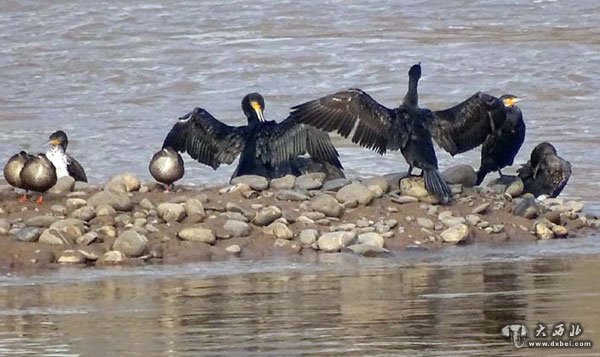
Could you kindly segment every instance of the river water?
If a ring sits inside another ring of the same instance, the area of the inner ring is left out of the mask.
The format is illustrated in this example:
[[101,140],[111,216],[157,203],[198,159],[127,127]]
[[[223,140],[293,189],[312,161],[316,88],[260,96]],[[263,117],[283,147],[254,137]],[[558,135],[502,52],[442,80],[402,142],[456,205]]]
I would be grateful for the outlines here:
[[[255,90],[266,96],[266,118],[273,120],[284,120],[291,106],[351,86],[363,88],[388,107],[398,105],[406,90],[407,72],[412,64],[422,61],[423,73],[420,89],[420,104],[431,109],[444,109],[480,90],[496,95],[511,93],[525,98],[521,106],[529,132],[516,162],[523,163],[536,143],[546,140],[556,144],[560,154],[573,163],[574,173],[564,195],[600,202],[598,159],[597,95],[600,90],[600,6],[598,1],[441,1],[325,1],[161,1],[161,5],[140,1],[69,1],[52,2],[4,0],[0,14],[0,81],[0,143],[4,160],[16,150],[42,150],[50,132],[63,128],[71,138],[70,152],[84,164],[92,181],[98,183],[114,174],[129,170],[149,180],[148,162],[177,118],[199,105],[226,123],[239,125],[245,122],[240,106],[242,96]],[[342,160],[350,176],[388,173],[407,169],[399,152],[382,158],[373,152],[352,147],[340,139]],[[186,184],[226,183],[234,166],[214,170],[188,159]],[[452,158],[440,151],[441,166],[463,163],[478,165],[478,152]]]
[[[70,152],[84,165],[93,184],[126,170],[150,180],[146,165],[177,117],[200,105],[229,125],[244,124],[239,102],[246,93],[257,90],[267,98],[266,118],[282,121],[291,106],[348,87],[360,87],[389,108],[398,104],[406,89],[406,73],[411,64],[422,61],[420,105],[434,110],[448,107],[481,90],[497,95],[509,93],[525,97],[521,104],[529,133],[516,161],[523,164],[536,143],[550,140],[575,169],[563,196],[585,199],[597,213],[600,200],[598,101],[600,85],[600,2],[591,0],[571,1],[365,1],[169,1],[155,3],[140,1],[49,1],[3,0],[0,11],[0,143],[3,162],[16,150],[42,151],[50,133],[59,128],[70,134]],[[325,262],[241,262],[127,270],[61,270],[45,275],[5,276],[0,291],[0,354],[87,355],[169,355],[237,352],[273,354],[374,354],[395,352],[449,355],[478,351],[485,355],[515,353],[510,344],[498,338],[500,325],[514,321],[531,324],[575,319],[584,325],[586,338],[599,337],[597,272],[599,268],[597,237],[584,240],[508,248],[502,254],[491,248],[471,247],[434,254],[401,255],[392,260],[376,261],[336,256]],[[405,164],[399,152],[381,156],[336,139],[348,176],[365,176],[405,170]],[[227,182],[234,166],[213,170],[187,159],[184,183],[202,185]],[[441,167],[460,163],[479,164],[477,151],[452,158],[439,151]]]
[[[600,287],[596,282],[600,255],[580,255],[579,251],[600,248],[598,240],[580,239],[501,248],[481,245],[449,249],[436,253],[406,252],[389,259],[361,258],[344,254],[323,255],[313,261],[268,260],[261,262],[217,262],[180,266],[87,270],[65,268],[42,276],[9,276],[0,278],[0,355],[96,356],[265,355],[422,355],[457,356],[472,355],[493,356],[521,354],[499,332],[507,324],[524,324],[533,331],[536,324],[579,323],[583,331],[579,339],[600,343],[600,322],[598,318]],[[582,349],[560,351],[592,355],[599,350]],[[527,349],[527,353],[547,354],[554,351]]]

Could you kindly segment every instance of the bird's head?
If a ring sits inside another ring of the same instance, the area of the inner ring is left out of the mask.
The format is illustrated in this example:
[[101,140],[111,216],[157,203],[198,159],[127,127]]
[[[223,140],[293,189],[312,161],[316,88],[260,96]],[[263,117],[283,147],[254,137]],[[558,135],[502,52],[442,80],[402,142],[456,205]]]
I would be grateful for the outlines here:
[[55,171],[55,167],[51,161],[44,153],[39,153],[31,159],[35,160],[38,164],[40,164],[54,171]]
[[250,93],[245,96],[242,101],[242,109],[244,113],[248,119],[248,123],[253,121],[257,121],[264,122],[265,120],[263,112],[264,112],[265,106],[264,98],[258,93]]
[[164,154],[170,157],[176,157],[178,155],[176,151],[171,147],[164,147],[162,150],[163,154]]
[[[557,151],[553,145],[547,142],[543,142],[539,144],[534,148],[534,152],[536,152],[538,156],[542,157],[553,156],[557,155]],[[533,151],[532,154],[533,156]]]
[[66,150],[68,144],[68,140],[67,136],[65,132],[61,130],[60,130],[53,133],[49,136],[49,140],[48,144],[52,146],[53,147],[60,147],[64,150]]
[[557,152],[553,145],[547,142],[543,142],[535,146],[530,155],[530,162],[533,167],[533,178],[535,179],[540,169],[541,162],[546,162],[548,165],[548,161],[557,156]]
[[516,103],[520,101],[521,99],[514,95],[510,94],[505,94],[500,97],[500,99],[503,103],[505,107],[510,108],[516,105]]
[[39,153],[33,157],[35,161],[36,161],[39,163],[46,164],[51,162],[44,153]]
[[419,80],[421,76],[421,62],[419,62],[411,67],[408,73],[410,79]]

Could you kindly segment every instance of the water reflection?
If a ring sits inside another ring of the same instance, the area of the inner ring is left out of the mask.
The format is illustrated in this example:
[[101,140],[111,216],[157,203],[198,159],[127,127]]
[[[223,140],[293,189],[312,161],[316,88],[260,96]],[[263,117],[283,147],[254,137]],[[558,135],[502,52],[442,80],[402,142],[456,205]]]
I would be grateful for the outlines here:
[[599,267],[598,257],[591,255],[482,262],[473,264],[407,264],[385,260],[368,260],[331,256],[336,262],[307,263],[294,269],[231,275],[173,274],[118,276],[79,281],[69,279],[43,283],[4,285],[0,290],[0,354],[129,355],[223,355],[255,353],[276,355],[299,354],[384,354],[463,355],[469,353],[492,355],[509,355],[515,353],[512,345],[500,336],[500,328],[509,323],[524,323],[532,328],[537,323],[580,322],[584,328],[583,339],[599,340],[600,322],[596,319],[599,306],[600,285],[590,283]]

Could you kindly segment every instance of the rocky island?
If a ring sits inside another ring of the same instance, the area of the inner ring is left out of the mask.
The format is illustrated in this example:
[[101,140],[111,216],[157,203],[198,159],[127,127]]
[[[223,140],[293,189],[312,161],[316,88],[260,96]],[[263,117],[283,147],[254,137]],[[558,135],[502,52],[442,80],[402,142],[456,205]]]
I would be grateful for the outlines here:
[[269,181],[261,176],[240,176],[226,186],[206,188],[179,185],[174,192],[166,192],[156,183],[143,183],[131,173],[118,175],[98,187],[75,181],[70,177],[64,177],[47,193],[44,205],[17,202],[18,193],[8,186],[0,188],[0,266],[5,270],[38,267],[55,267],[62,264],[97,265],[178,263],[238,258],[256,260],[275,255],[310,255],[337,252],[383,257],[405,249],[435,249],[448,245],[466,245],[475,242],[495,243],[581,237],[598,230],[600,222],[596,216],[583,213],[583,203],[559,198],[536,199],[530,194],[523,194],[523,183],[517,178],[496,181],[485,187],[473,187],[476,176],[471,166],[460,165],[446,170],[443,174],[453,190],[453,203],[442,205],[425,190],[422,179],[417,177],[401,178],[402,174],[352,180],[340,179],[324,182],[324,174],[316,173],[297,177],[287,176]]

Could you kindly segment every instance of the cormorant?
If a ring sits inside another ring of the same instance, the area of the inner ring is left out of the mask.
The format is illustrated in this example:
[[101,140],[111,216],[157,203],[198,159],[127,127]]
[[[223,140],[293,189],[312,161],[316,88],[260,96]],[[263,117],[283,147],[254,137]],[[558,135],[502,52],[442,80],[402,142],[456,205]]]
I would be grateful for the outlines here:
[[505,167],[513,164],[515,158],[525,139],[526,128],[521,111],[515,104],[520,99],[513,95],[507,94],[500,97],[505,109],[506,117],[501,126],[491,133],[484,142],[481,151],[481,162],[480,167],[477,173],[477,185],[481,184],[487,173],[497,170],[502,177],[501,169]]
[[186,151],[194,159],[215,169],[223,163],[230,164],[240,155],[239,163],[231,178],[243,175],[259,175],[270,179],[292,174],[297,176],[305,173],[307,159],[297,157],[308,152],[312,163],[322,164],[329,179],[344,176],[338,154],[327,133],[295,122],[294,118],[288,118],[280,123],[265,120],[263,113],[265,106],[263,97],[257,93],[250,93],[242,99],[242,109],[247,118],[248,124],[243,126],[230,126],[218,120],[203,108],[196,108],[191,112],[180,118],[179,122],[175,124],[164,140],[163,148],[170,147],[179,152]]
[[536,197],[544,194],[550,197],[556,197],[560,194],[570,178],[571,172],[571,164],[557,155],[557,152],[553,145],[547,142],[542,142],[532,150],[530,159],[527,163],[517,170],[518,176],[523,180],[524,186],[524,192],[533,193]]
[[432,119],[431,110],[419,108],[417,86],[422,73],[420,63],[411,67],[408,73],[409,77],[408,90],[399,108],[390,109],[378,103],[362,90],[353,88],[330,95],[293,107],[290,116],[301,123],[305,123],[326,131],[336,131],[342,136],[347,138],[353,133],[352,142],[376,151],[380,154],[384,154],[388,150],[400,150],[409,166],[409,176],[414,166],[422,170],[426,189],[444,202],[450,201],[452,193],[449,187],[439,172],[431,135],[427,125]]
[[55,167],[45,154],[40,154],[30,157],[25,163],[23,168],[20,173],[21,186],[28,191],[33,191],[41,193],[41,194],[37,201],[38,204],[43,203],[43,193],[47,191],[55,185],[57,181],[57,176]]
[[[11,186],[22,189],[25,189],[22,184],[20,176],[22,170],[27,160],[35,156],[29,154],[24,151],[21,151],[10,158],[4,167],[3,171],[5,179]],[[24,203],[27,199],[27,189],[24,195],[18,200]]]
[[184,162],[180,154],[170,147],[166,147],[153,155],[149,165],[149,170],[154,179],[166,185],[166,191],[173,187],[174,182],[182,178],[184,174]]
[[453,156],[470,150],[482,144],[481,155],[481,164],[478,173],[477,186],[481,183],[486,175],[492,171],[499,171],[503,168],[512,164],[524,140],[526,130],[521,111],[515,104],[520,100],[515,95],[506,94],[498,98],[482,92],[477,92],[466,100],[448,109],[433,112],[433,119],[429,124],[429,128],[436,143],[442,148]]
[[50,149],[46,153],[47,158],[52,162],[56,169],[56,173],[58,178],[65,176],[71,176],[77,181],[87,182],[87,177],[85,171],[78,161],[68,154],[66,152],[68,144],[68,139],[66,133],[60,130],[51,134],[49,138]]

